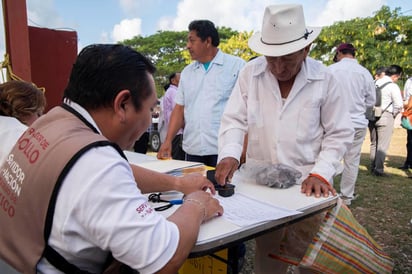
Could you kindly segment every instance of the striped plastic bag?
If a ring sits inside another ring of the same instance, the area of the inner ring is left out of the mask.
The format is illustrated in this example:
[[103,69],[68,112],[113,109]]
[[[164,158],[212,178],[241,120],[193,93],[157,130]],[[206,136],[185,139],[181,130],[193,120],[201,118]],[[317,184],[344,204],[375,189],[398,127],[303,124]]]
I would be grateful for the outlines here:
[[393,261],[372,238],[363,226],[359,224],[352,214],[349,208],[339,198],[337,205],[328,211],[317,234],[312,241],[304,256],[299,264],[299,266],[325,273],[392,273],[394,265]]

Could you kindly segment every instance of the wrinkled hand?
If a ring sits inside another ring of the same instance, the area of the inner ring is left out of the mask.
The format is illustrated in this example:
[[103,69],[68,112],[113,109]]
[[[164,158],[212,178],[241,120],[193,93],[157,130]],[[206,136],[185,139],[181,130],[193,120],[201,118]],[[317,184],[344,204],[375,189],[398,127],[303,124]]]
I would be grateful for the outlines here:
[[232,178],[234,173],[238,168],[239,164],[238,160],[232,157],[228,157],[223,159],[218,163],[218,164],[216,168],[215,177],[218,184],[222,185],[222,186],[231,181]]
[[192,199],[197,201],[204,206],[205,210],[205,215],[203,221],[204,222],[213,218],[214,217],[223,215],[224,210],[217,199],[213,197],[210,193],[202,191],[195,191],[197,192],[193,192],[185,197],[186,200]]
[[157,154],[157,158],[160,159],[171,159],[172,155],[171,153],[172,149],[172,147],[171,142],[164,142],[159,149],[159,150]]
[[322,194],[325,198],[329,196],[329,192],[331,192],[333,196],[337,196],[336,190],[331,186],[323,182],[319,179],[315,177],[308,177],[302,182],[301,187],[301,193],[305,193],[307,197],[308,196],[311,196],[313,192],[316,198],[318,198],[322,196]]
[[216,192],[216,191],[212,182],[210,181],[204,176],[198,173],[190,173],[192,174],[185,175],[181,177],[178,177],[179,182],[178,183],[178,188],[180,189],[175,189],[187,195],[191,193],[199,190],[206,191],[209,189],[213,196]]

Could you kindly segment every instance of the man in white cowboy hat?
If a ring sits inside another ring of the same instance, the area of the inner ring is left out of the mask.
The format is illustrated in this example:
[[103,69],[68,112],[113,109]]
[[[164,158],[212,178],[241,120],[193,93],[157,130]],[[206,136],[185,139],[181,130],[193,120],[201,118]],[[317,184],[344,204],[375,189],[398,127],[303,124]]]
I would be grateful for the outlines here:
[[[336,191],[332,185],[334,176],[341,171],[341,160],[353,138],[353,130],[344,95],[337,80],[324,65],[307,56],[312,43],[320,33],[322,28],[306,27],[302,5],[287,5],[274,5],[266,7],[263,20],[262,31],[254,34],[249,41],[250,48],[256,52],[263,55],[246,64],[239,77],[223,114],[219,135],[218,165],[216,171],[216,180],[222,185],[231,179],[239,164],[245,134],[248,134],[247,152],[245,165],[253,168],[254,164],[264,162],[287,165],[300,171],[303,175],[297,183],[301,184],[302,200],[312,195],[316,197],[336,195]],[[289,264],[270,258],[268,254],[274,254],[284,258],[289,255],[301,258],[314,234],[317,232],[321,216],[317,215],[280,230],[266,234],[256,239],[255,273],[286,273]],[[240,169],[236,177],[241,182],[244,169]]]

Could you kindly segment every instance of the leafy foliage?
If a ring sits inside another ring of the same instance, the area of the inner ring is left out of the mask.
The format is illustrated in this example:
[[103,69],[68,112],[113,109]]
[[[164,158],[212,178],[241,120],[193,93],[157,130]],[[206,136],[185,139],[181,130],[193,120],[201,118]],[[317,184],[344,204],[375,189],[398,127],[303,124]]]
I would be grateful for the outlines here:
[[122,43],[129,46],[148,57],[155,65],[157,69],[157,73],[155,76],[155,80],[159,97],[164,93],[163,87],[168,81],[168,76],[174,72],[181,71],[186,64],[183,53],[186,47],[187,32],[185,31],[178,32],[172,31],[159,31],[155,34],[147,37],[137,36],[132,39],[123,41]]
[[241,32],[234,35],[228,39],[226,43],[221,44],[220,48],[223,52],[238,56],[246,61],[257,55],[248,47],[248,41],[251,36],[252,36],[253,32]]
[[[137,36],[128,40],[122,41],[121,43],[129,46],[148,57],[155,65],[157,69],[157,74],[155,75],[155,79],[158,97],[161,97],[164,93],[164,87],[168,82],[168,76],[173,73],[182,71],[185,66],[191,62],[190,54],[186,49],[187,31],[182,31],[178,32],[174,31],[159,31],[156,33],[147,37]],[[219,34],[221,46],[225,44],[228,40],[231,41],[232,37],[237,35],[238,32],[226,27],[217,27]]]
[[401,16],[399,7],[390,12],[390,8],[384,5],[373,17],[361,18],[357,18],[342,22],[338,22],[328,27],[323,28],[311,52],[311,56],[322,61],[327,65],[331,64],[335,51],[335,47],[344,42],[352,43],[357,48],[356,57],[361,64],[367,68],[373,73],[376,68],[393,64],[400,65],[404,70],[404,75],[412,75],[412,25],[411,16]]
[[[373,73],[379,67],[398,63],[404,70],[404,75],[412,76],[412,17],[401,15],[400,7],[392,10],[386,5],[379,10],[375,12],[373,17],[357,18],[351,20],[338,22],[330,26],[323,28],[321,33],[313,45],[310,55],[328,65],[332,63],[336,47],[343,42],[351,43],[357,48],[356,57],[360,63]],[[168,75],[174,72],[182,71],[185,66],[191,62],[190,54],[186,49],[187,31],[159,31],[155,34],[145,37],[137,36],[132,39],[123,41],[122,44],[128,45],[150,58],[156,66],[158,71],[155,78],[159,98],[164,94],[163,86],[168,82]],[[252,36],[253,32],[239,32],[226,27],[218,27],[220,42],[219,48],[224,52],[238,56],[247,61],[257,55],[248,46],[247,40]]]

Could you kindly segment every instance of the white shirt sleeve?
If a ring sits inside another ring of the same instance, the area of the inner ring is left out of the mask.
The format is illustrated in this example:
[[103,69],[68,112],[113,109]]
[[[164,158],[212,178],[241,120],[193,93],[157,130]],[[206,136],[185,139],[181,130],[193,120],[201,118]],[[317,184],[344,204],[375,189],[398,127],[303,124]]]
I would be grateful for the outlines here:
[[408,101],[410,96],[412,96],[412,78],[408,78],[408,79],[405,84],[404,89],[404,99],[407,103]]
[[62,186],[57,200],[54,220],[49,243],[54,248],[69,261],[92,272],[101,271],[96,265],[101,267],[110,251],[116,259],[143,273],[154,273],[164,266],[174,254],[177,248],[179,240],[179,232],[177,226],[156,212],[149,205],[146,198],[137,187],[129,164],[110,146],[94,148],[85,153],[76,163],[68,174]]

